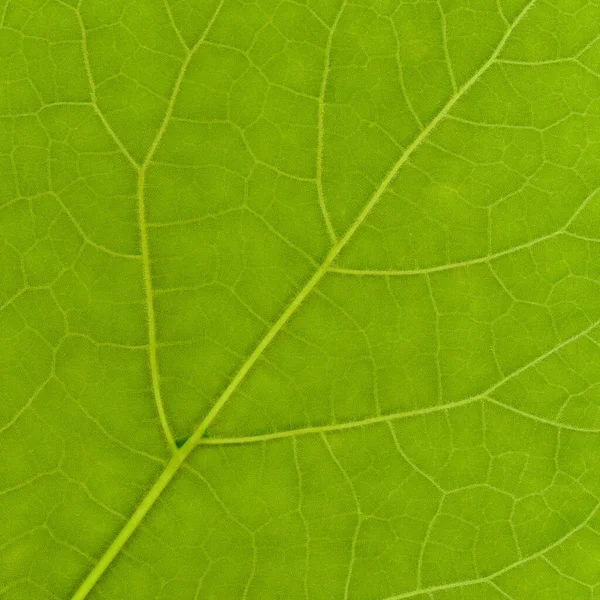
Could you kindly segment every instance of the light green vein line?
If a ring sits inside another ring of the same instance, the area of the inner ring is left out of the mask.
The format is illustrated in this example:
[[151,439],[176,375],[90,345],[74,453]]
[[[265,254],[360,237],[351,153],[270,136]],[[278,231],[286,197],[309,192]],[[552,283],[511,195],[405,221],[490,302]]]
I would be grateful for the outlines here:
[[[173,456],[151,489],[141,501],[126,524],[113,541],[95,566],[72,597],[72,600],[84,600],[126,543],[192,451],[196,448],[204,434],[262,354],[329,270],[330,266],[370,214],[400,170],[410,157],[451,110],[458,101],[496,60],[514,29],[537,0],[532,0],[515,19],[488,60],[458,91],[406,149],[384,178],[361,212],[342,237],[332,248],[321,265],[284,311],[244,363],[231,382],[187,441]],[[190,60],[189,55],[183,64],[164,121],[144,163],[146,164],[158,145],[167,125],[184,72]],[[201,39],[205,37],[208,30],[214,22],[224,2],[222,0]],[[200,45],[200,40],[194,47],[191,52]]]
[[156,317],[154,307],[154,294],[152,284],[151,266],[145,196],[146,172],[165,133],[172,116],[175,104],[179,94],[182,82],[191,60],[197,50],[204,41],[208,33],[221,10],[225,0],[221,0],[213,15],[202,34],[192,49],[188,51],[182,63],[171,93],[164,117],[151,144],[144,160],[139,169],[137,194],[138,198],[138,214],[142,256],[145,293],[147,309],[148,333],[148,351],[153,393],[162,429],[170,449],[176,453],[178,449],[169,424],[160,387],[160,375],[158,361],[156,323]]
[[153,394],[163,432],[169,447],[173,452],[177,452],[177,446],[168,422],[160,387],[160,375],[158,365],[157,347],[156,320],[154,305],[154,297],[152,285],[150,255],[146,220],[145,191],[145,181],[146,165],[139,170],[137,194],[138,198],[138,214],[145,294],[147,314],[148,344],[148,354]]
[[118,534],[73,596],[71,600],[84,600],[129,539],[177,472],[187,455],[177,452],[173,456],[150,490],[142,500],[128,521]]
[[164,135],[173,114],[174,107],[178,98],[182,83],[190,63],[199,48],[205,41],[208,34],[221,11],[225,0],[221,0],[214,13],[199,39],[187,53],[183,61],[173,88],[166,110],[165,115],[143,163],[142,168],[146,167],[151,161]]
[[196,446],[208,428],[259,358],[328,271],[335,260],[373,210],[402,167],[441,121],[451,110],[457,102],[462,97],[493,63],[503,48],[511,33],[534,3],[533,0],[518,16],[502,38],[494,52],[481,68],[469,79],[407,148],[382,181],[357,218],[351,225],[343,236],[333,247],[321,265],[277,320],[248,358],[198,427],[185,444]]
[[518,408],[499,401],[489,395],[508,382],[530,369],[535,367],[546,359],[573,343],[583,338],[600,326],[600,319],[588,325],[585,329],[562,341],[534,359],[511,372],[478,394],[453,402],[407,411],[372,417],[361,420],[335,424],[302,428],[252,436],[244,436],[229,438],[213,438],[207,437],[199,439],[198,443],[202,445],[224,445],[253,443],[296,436],[339,431],[351,429],[449,410],[470,404],[476,401],[485,400],[500,407],[536,421],[562,429],[570,430],[585,433],[596,433],[600,430],[595,428],[585,428],[558,422],[524,411]]
[[92,106],[94,111],[102,123],[105,129],[128,162],[136,169],[140,166],[123,144],[99,107],[96,91],[96,87],[89,58],[86,29],[81,14],[78,9],[61,0],[59,0],[61,4],[67,7],[75,12],[81,33],[81,41],[83,61],[90,89],[90,93],[92,101]]
[[327,208],[323,186],[324,131],[325,109],[325,96],[330,69],[332,43],[334,34],[346,4],[346,0],[344,0],[341,5],[329,32],[325,50],[323,75],[318,99],[317,146],[316,183],[319,203],[329,236],[332,243],[337,242],[337,235],[334,228]]
[[442,34],[442,42],[447,70],[450,81],[451,81],[452,88],[456,93],[457,86],[453,68],[448,46],[447,25],[446,15],[444,11],[444,8],[440,0],[437,0],[436,2],[440,17]]
[[[501,251],[484,256],[457,262],[414,269],[381,269],[330,267],[329,272],[345,275],[362,276],[379,276],[383,277],[392,276],[402,277],[407,276],[424,275],[482,264],[487,264],[493,261],[519,252],[523,250],[529,250],[542,243],[556,238],[562,235],[574,237],[579,237],[569,231],[569,228],[598,192],[599,188],[595,188],[587,195],[563,226],[553,232]],[[593,238],[588,241],[598,241]]]
[[578,525],[561,537],[544,548],[502,568],[486,576],[469,580],[458,581],[446,584],[422,588],[388,597],[382,600],[402,600],[439,591],[447,590],[476,585],[484,583],[490,583],[495,579],[504,574],[518,567],[543,556],[552,549],[559,546],[568,539],[587,526],[594,517],[598,511],[600,504],[596,505],[585,519]]
[[122,253],[111,249],[103,245],[98,243],[91,239],[70,210],[64,203],[60,195],[58,194],[52,194],[53,197],[61,207],[63,211],[67,216],[82,238],[85,243],[102,252],[114,257],[121,258],[139,260],[142,255],[136,254]]
[[348,562],[349,563],[344,586],[344,595],[343,600],[349,600],[350,587],[354,570],[354,566],[356,561],[356,547],[364,518],[359,498],[353,481],[348,472],[343,466],[333,450],[328,440],[324,434],[321,434],[321,439],[337,468],[340,472],[347,486],[350,490],[356,510],[356,522],[354,529],[350,546],[350,554]]
[[600,428],[588,427],[584,427],[561,422],[557,421],[522,410],[517,407],[497,400],[487,395],[484,399],[489,402],[501,408],[542,424],[551,426],[559,430],[574,431],[572,432],[591,434],[596,434],[600,433]]
[[199,441],[199,445],[214,446],[258,443],[263,442],[294,437],[336,432],[360,428],[393,421],[412,418],[453,409],[485,399],[478,395],[463,400],[425,408],[371,417],[360,420],[334,424],[301,428],[251,436],[244,436],[225,438],[204,437]]
[[555,238],[567,232],[560,230],[535,239],[523,244],[513,247],[509,249],[485,256],[457,262],[416,269],[381,269],[331,267],[328,271],[343,275],[378,277],[403,277],[419,275],[424,275],[483,264],[488,264],[495,260],[518,252],[526,249],[530,249],[541,243]]
[[179,28],[176,23],[171,9],[168,0],[162,0],[169,19],[171,26],[183,48],[187,51],[189,51],[189,47],[188,47],[187,43],[183,37]]

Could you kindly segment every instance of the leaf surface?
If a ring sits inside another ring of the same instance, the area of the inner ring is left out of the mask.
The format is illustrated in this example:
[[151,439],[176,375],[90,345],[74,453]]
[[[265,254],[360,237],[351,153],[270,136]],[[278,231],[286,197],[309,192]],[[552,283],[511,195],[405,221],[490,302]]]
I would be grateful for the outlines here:
[[401,600],[593,600],[599,598],[600,562],[600,3],[596,0],[254,0],[3,0],[0,38],[0,597],[9,600]]

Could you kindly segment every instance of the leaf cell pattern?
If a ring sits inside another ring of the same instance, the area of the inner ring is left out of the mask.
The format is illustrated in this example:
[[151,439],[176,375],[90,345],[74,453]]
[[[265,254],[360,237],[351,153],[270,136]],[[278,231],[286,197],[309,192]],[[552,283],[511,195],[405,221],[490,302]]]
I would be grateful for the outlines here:
[[7,600],[294,600],[597,600],[600,588],[600,2],[591,0],[0,0],[0,514],[0,597]]

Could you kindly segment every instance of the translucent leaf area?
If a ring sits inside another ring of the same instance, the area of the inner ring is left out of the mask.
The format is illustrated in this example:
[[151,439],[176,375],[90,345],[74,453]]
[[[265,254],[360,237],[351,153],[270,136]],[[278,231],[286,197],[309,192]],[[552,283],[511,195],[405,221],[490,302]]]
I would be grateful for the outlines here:
[[600,0],[0,0],[0,599],[17,600],[600,600]]

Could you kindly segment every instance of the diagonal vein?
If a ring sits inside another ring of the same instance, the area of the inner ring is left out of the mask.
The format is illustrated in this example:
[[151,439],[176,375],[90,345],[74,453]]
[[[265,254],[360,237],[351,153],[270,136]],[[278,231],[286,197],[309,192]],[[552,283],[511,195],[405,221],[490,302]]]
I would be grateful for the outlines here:
[[81,40],[82,56],[86,74],[88,81],[93,109],[110,137],[133,168],[137,169],[139,165],[135,159],[127,149],[110,124],[104,114],[99,107],[98,102],[95,81],[92,72],[88,51],[87,32],[80,11],[62,0],[58,0],[61,4],[74,11],[76,16],[81,33]]
[[147,154],[140,169],[145,169],[152,160],[157,149],[165,133],[172,116],[173,112],[181,87],[184,78],[190,63],[192,59],[200,47],[205,41],[208,34],[221,11],[225,0],[220,0],[211,18],[200,37],[194,45],[186,54],[181,66],[172,90],[165,114],[156,135],[151,144]]
[[536,1],[532,0],[519,15],[504,35],[493,53],[480,69],[469,79],[406,149],[389,171],[357,217],[340,240],[332,248],[322,263],[305,285],[287,307],[250,355],[204,419],[190,437],[184,446],[195,446],[259,358],[328,271],[334,261],[368,217],[395,178],[402,167],[455,105],[493,63],[502,50],[513,30]]
[[[403,166],[437,126],[451,111],[454,106],[494,63],[504,47],[512,32],[537,0],[530,0],[505,33],[491,55],[466,83],[461,86],[440,111],[404,151],[388,172],[355,220],[328,253],[324,260],[304,286],[292,300],[243,364],[206,416],[181,448],[175,451],[162,472],[98,562],[72,597],[72,600],[84,600],[133,534],[149,511],[200,441],[215,419],[267,348],[326,274],[334,261],[374,209]],[[171,116],[180,85],[192,55],[206,35],[223,4],[222,0],[202,37],[192,49],[182,65],[165,117],[141,169],[145,170],[161,140]]]
[[494,580],[508,572],[543,556],[553,549],[559,546],[580,531],[586,528],[592,520],[597,514],[600,507],[600,501],[590,512],[586,518],[580,523],[567,532],[561,537],[536,552],[531,554],[505,566],[487,575],[473,579],[459,581],[422,588],[388,597],[382,600],[402,600],[410,598],[419,597],[437,592],[488,583],[493,583]]

